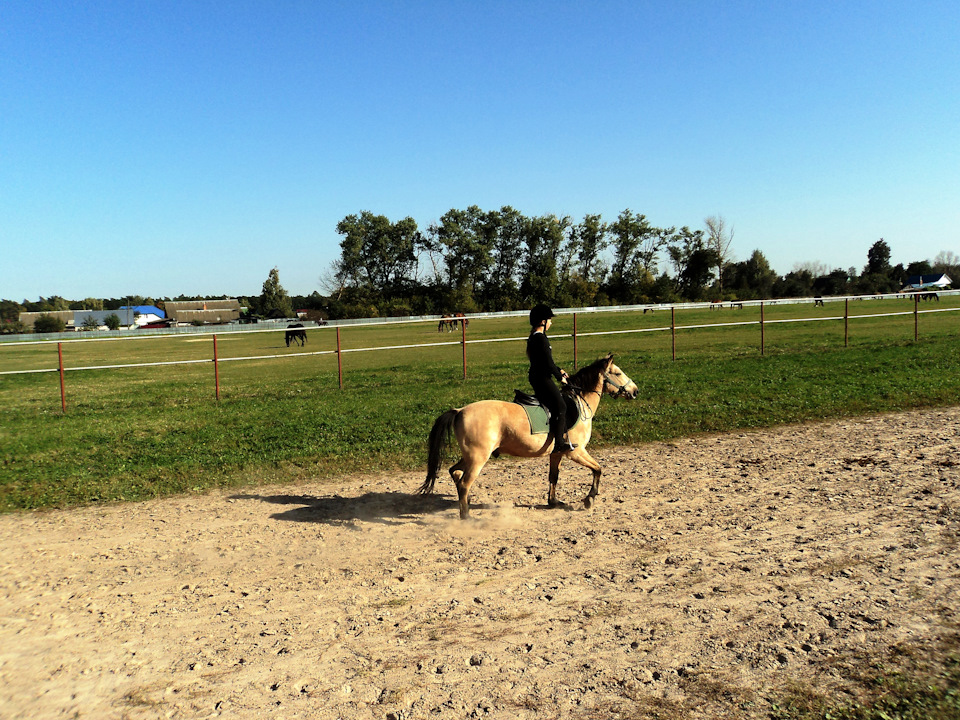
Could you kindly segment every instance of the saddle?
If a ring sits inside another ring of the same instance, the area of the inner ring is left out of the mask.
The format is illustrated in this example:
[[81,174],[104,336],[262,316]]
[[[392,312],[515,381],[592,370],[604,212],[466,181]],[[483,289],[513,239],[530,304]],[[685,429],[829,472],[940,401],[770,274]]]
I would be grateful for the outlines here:
[[[532,434],[548,433],[551,414],[548,408],[542,405],[536,397],[523,391],[515,389],[515,396],[513,402],[522,406],[526,413],[530,422]],[[571,395],[563,395],[566,408],[566,417],[568,430],[574,426],[579,420],[579,411],[575,400]]]

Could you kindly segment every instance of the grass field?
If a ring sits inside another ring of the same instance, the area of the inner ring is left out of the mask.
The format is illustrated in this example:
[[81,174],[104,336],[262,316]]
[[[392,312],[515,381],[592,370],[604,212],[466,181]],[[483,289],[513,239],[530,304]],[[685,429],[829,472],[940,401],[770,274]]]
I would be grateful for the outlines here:
[[[70,371],[66,372],[67,413],[61,412],[59,376],[54,372],[0,376],[0,511],[149,498],[215,487],[336,477],[345,473],[425,466],[425,439],[434,418],[447,408],[483,398],[512,399],[513,388],[527,388],[524,341],[528,328],[523,318],[472,319],[468,332],[466,380],[458,334],[437,334],[435,322],[347,327],[341,330],[344,389],[339,388],[336,354],[308,354],[337,349],[334,328],[311,328],[306,348],[286,348],[281,331],[217,334],[221,399],[215,400],[213,363]],[[604,400],[597,417],[591,446],[640,443],[694,434],[957,403],[960,398],[960,312],[921,312],[916,341],[912,300],[850,302],[849,338],[845,346],[843,303],[765,306],[762,355],[759,308],[678,311],[675,361],[670,312],[578,314],[577,361],[580,366],[609,351],[641,388],[637,401]],[[62,343],[65,368],[212,359],[213,339],[200,334]],[[0,371],[56,368],[57,343],[0,345]],[[573,317],[561,314],[552,331],[555,358],[570,371],[574,366]],[[928,310],[960,309],[960,298],[946,297]]]

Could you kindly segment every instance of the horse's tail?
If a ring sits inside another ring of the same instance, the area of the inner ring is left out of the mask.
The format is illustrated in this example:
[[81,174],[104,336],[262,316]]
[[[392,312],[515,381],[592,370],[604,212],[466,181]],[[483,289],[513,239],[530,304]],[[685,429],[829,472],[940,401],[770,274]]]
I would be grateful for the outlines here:
[[428,440],[428,462],[427,475],[425,480],[418,490],[418,494],[429,494],[433,492],[436,480],[444,459],[445,451],[450,441],[454,426],[455,420],[460,411],[456,409],[450,409],[437,418],[430,432]]

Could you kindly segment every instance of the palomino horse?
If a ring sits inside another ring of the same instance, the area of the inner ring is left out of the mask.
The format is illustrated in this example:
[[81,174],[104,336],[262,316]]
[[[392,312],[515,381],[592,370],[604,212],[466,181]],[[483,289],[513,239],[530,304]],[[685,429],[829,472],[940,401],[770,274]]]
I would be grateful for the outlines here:
[[560,464],[564,456],[593,471],[592,486],[583,502],[586,508],[590,508],[598,493],[602,467],[585,450],[591,436],[592,422],[604,391],[616,397],[636,398],[638,390],[636,384],[615,365],[611,354],[580,370],[569,382],[580,419],[568,431],[569,440],[578,446],[572,451],[553,453],[554,438],[552,434],[533,434],[525,410],[518,403],[493,400],[478,401],[459,409],[450,409],[437,419],[429,435],[428,469],[426,478],[418,492],[422,494],[432,493],[451,434],[455,434],[462,458],[450,468],[449,472],[457,487],[461,520],[468,517],[470,487],[491,455],[496,453],[528,458],[550,455],[548,506],[557,506],[556,492]]

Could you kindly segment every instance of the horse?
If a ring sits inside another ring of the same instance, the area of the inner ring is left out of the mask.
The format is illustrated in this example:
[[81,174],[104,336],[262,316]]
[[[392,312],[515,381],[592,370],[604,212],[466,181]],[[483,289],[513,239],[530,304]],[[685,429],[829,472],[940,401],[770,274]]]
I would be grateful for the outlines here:
[[289,327],[285,331],[285,338],[286,346],[289,347],[292,341],[301,346],[305,346],[307,335],[305,330],[302,324],[298,323],[287,326]]
[[459,321],[462,325],[464,329],[469,325],[469,321],[463,312],[457,312],[454,316],[454,328],[456,327],[456,323]]
[[452,331],[456,328],[457,320],[448,314],[444,314],[439,321],[437,331],[441,332],[445,329],[448,331]]
[[527,414],[519,403],[494,400],[484,400],[446,411],[434,423],[428,438],[428,466],[426,478],[418,490],[419,495],[432,493],[452,435],[456,437],[462,456],[449,470],[458,492],[460,519],[468,519],[470,488],[491,455],[505,454],[525,458],[550,456],[548,506],[557,507],[556,489],[561,461],[566,456],[593,472],[592,484],[583,504],[588,510],[598,494],[602,468],[586,450],[592,431],[592,421],[604,392],[619,397],[634,399],[638,392],[637,386],[613,361],[613,355],[609,354],[577,372],[567,383],[579,420],[568,429],[569,440],[578,446],[573,450],[553,453],[554,439],[551,433],[533,433]]

